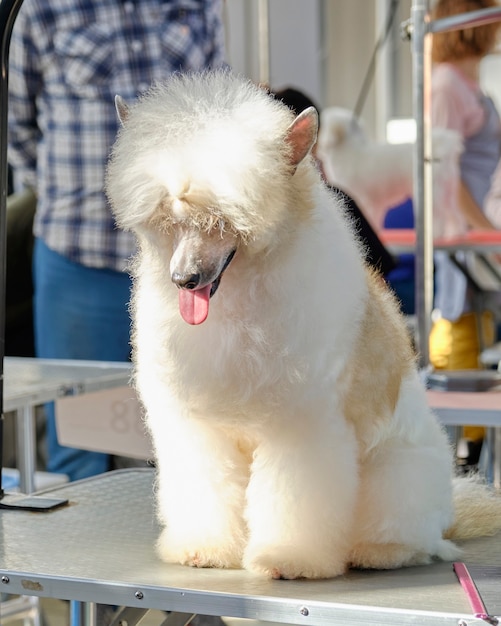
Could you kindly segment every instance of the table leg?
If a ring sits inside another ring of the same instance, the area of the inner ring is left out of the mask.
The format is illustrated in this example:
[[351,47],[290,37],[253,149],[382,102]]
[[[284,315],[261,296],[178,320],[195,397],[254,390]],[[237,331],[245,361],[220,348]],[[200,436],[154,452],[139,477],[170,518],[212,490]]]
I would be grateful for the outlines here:
[[145,615],[149,612],[149,609],[138,608],[132,607],[122,607],[117,610],[110,625],[111,626],[137,626]]
[[501,427],[496,427],[492,430],[494,431],[493,436],[494,439],[493,444],[493,471],[492,469],[493,477],[493,485],[496,489],[501,490]]
[[449,440],[455,452],[456,451],[458,443],[462,433],[462,427],[454,425],[446,425],[445,430]]
[[[79,626],[100,626],[97,622],[97,604],[92,602],[87,603],[83,602],[80,603],[76,602],[75,605],[75,609],[79,611],[79,620],[78,622]],[[74,626],[74,621],[72,625]]]
[[35,474],[36,447],[35,440],[35,411],[33,406],[28,405],[16,411],[16,428],[17,462],[20,475],[20,492],[28,494],[35,492],[34,478]]
[[17,624],[22,620],[24,625],[28,620],[34,626],[42,626],[39,598],[34,596],[24,596],[12,597],[12,599],[6,599],[2,596],[0,599],[0,615],[4,620],[15,619]]
[[480,461],[479,466],[487,482],[497,489],[501,488],[501,427],[488,427],[487,429]]

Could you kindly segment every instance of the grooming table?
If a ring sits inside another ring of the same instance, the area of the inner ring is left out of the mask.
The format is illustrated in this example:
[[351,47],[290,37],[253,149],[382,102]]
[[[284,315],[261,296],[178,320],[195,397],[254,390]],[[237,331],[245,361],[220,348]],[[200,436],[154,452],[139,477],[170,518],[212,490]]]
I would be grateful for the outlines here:
[[[443,424],[447,426],[474,425],[485,426],[487,430],[487,459],[486,476],[497,488],[501,488],[501,394],[497,392],[471,392],[431,391],[427,392],[429,403]],[[472,230],[461,236],[446,238],[437,238],[433,243],[434,249],[447,252],[474,287],[480,298],[482,297],[482,289],[475,281],[465,264],[457,260],[456,252],[473,252],[483,263],[485,268],[501,283],[501,276],[497,268],[489,260],[487,255],[491,253],[501,253],[501,231],[476,231]],[[416,251],[416,231],[412,229],[382,229],[378,234],[385,245],[394,253],[412,253]],[[482,351],[481,360],[487,366],[501,362],[501,343],[496,347]],[[500,360],[494,361],[499,354]]]
[[[445,252],[453,263],[459,268],[476,294],[477,298],[481,298],[485,290],[491,291],[500,289],[501,283],[501,273],[499,263],[492,258],[493,253],[501,256],[501,231],[480,231],[472,230],[460,236],[445,238],[436,238],[433,242],[433,250]],[[383,229],[378,233],[385,246],[395,254],[406,253],[414,253],[416,249],[416,232],[412,229]],[[472,268],[462,253],[472,252],[478,262],[476,271]],[[478,270],[482,271],[483,277],[479,278]]]
[[[472,230],[463,235],[447,238],[436,238],[433,243],[433,249],[447,251],[451,253],[461,251],[472,251],[480,255],[494,252],[501,253],[501,231],[478,231]],[[383,243],[394,253],[414,253],[416,250],[417,241],[415,229],[382,229],[377,233]]]
[[469,425],[486,426],[486,436],[485,440],[486,452],[485,467],[481,468],[485,474],[485,479],[495,487],[501,489],[501,391],[463,392],[426,390],[428,403],[443,425],[449,427],[455,427]]
[[[388,571],[353,571],[338,579],[315,581],[275,581],[241,570],[196,569],[162,562],[155,556],[154,545],[158,532],[154,512],[153,493],[154,469],[133,469],[112,472],[93,478],[65,485],[50,491],[57,497],[68,498],[70,505],[50,512],[37,514],[19,511],[0,511],[0,590],[7,593],[39,596],[131,607],[137,610],[157,609],[173,611],[173,624],[177,613],[227,616],[309,626],[385,626],[413,624],[421,626],[466,626],[485,623],[473,617],[467,599],[454,574],[451,563],[438,562],[431,565]],[[499,565],[501,558],[501,535],[464,542],[464,560],[470,564]]]
[[75,360],[43,359],[16,357],[5,357],[4,362],[4,412],[14,411],[16,416],[16,439],[18,463],[20,474],[20,490],[25,493],[32,493],[34,489],[35,457],[35,428],[34,419],[36,406],[69,395],[76,395],[121,386],[128,385],[131,373],[131,363],[125,363]]

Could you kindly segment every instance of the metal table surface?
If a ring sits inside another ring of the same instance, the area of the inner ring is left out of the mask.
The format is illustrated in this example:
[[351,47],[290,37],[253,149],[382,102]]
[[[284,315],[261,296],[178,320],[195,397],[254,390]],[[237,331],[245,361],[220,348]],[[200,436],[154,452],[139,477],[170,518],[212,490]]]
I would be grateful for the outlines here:
[[128,384],[132,372],[131,363],[115,362],[27,358],[23,357],[4,357],[4,412],[12,411],[16,413],[17,427],[16,431],[18,466],[20,473],[20,488],[25,494],[34,492],[35,444],[34,409],[38,405],[55,400],[63,396],[87,393]]
[[16,410],[27,405],[36,405],[51,401],[61,396],[96,391],[113,386],[128,384],[131,373],[131,367],[130,363],[71,360],[27,358],[23,357],[4,357],[4,412]]
[[[451,563],[438,562],[431,565],[388,571],[353,571],[337,579],[314,581],[275,581],[241,570],[196,569],[161,562],[155,555],[154,543],[159,531],[155,520],[153,496],[154,469],[133,469],[113,472],[53,489],[52,494],[69,499],[69,505],[48,513],[31,513],[20,511],[0,511],[0,591],[11,593],[180,612],[237,617],[308,626],[342,626],[418,624],[422,626],[457,625],[464,619],[463,626],[485,623],[473,616],[466,597],[453,572]],[[464,561],[470,564],[499,565],[501,557],[501,535],[464,542]]]

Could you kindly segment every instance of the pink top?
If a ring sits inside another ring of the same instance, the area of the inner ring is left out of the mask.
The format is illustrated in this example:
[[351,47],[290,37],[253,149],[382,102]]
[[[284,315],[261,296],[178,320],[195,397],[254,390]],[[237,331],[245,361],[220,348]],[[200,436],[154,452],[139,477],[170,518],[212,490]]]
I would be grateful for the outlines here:
[[[486,197],[489,191],[492,176],[500,157],[500,118],[493,101],[482,92],[478,81],[469,78],[454,64],[444,63],[435,65],[432,72],[431,111],[431,119],[434,127],[445,127],[456,131],[462,136],[464,148],[459,160],[460,178],[479,208],[483,210]],[[446,252],[435,252],[435,305],[445,319],[454,321],[465,311],[470,309],[471,302],[467,295],[467,279],[452,262]],[[466,221],[457,202],[453,202],[450,209],[443,203],[434,205],[434,218],[442,222],[442,233],[452,237],[465,234],[468,230]]]
[[432,125],[436,127],[442,127],[456,130],[465,138],[472,136],[480,130],[485,120],[485,111],[479,99],[479,94],[481,94],[480,85],[466,76],[454,65],[447,63],[442,63],[434,66],[432,76],[432,92],[431,105]]

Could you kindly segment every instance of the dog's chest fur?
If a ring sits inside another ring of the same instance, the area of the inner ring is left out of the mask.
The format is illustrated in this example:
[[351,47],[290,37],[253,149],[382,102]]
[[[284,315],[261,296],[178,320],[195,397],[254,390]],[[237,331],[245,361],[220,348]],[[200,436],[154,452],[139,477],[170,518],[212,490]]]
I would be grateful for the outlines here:
[[[260,421],[267,416],[288,411],[288,407],[295,406],[301,411],[305,388],[315,379],[315,385],[333,386],[348,359],[356,330],[344,327],[348,319],[351,326],[357,315],[343,310],[351,305],[349,298],[340,298],[337,309],[326,317],[324,305],[303,298],[305,277],[299,276],[293,283],[275,258],[253,263],[249,268],[247,257],[237,254],[212,301],[209,317],[204,324],[194,327],[187,325],[178,314],[177,289],[162,275],[154,277],[140,270],[134,299],[135,319],[134,346],[138,363],[158,362],[165,372],[165,382],[182,401],[221,420],[235,419],[236,413]],[[309,358],[311,346],[317,344],[319,354],[326,351],[321,336],[321,326],[332,326],[338,337],[325,361]],[[305,332],[305,319],[309,323]],[[360,315],[363,306],[359,303]]]

